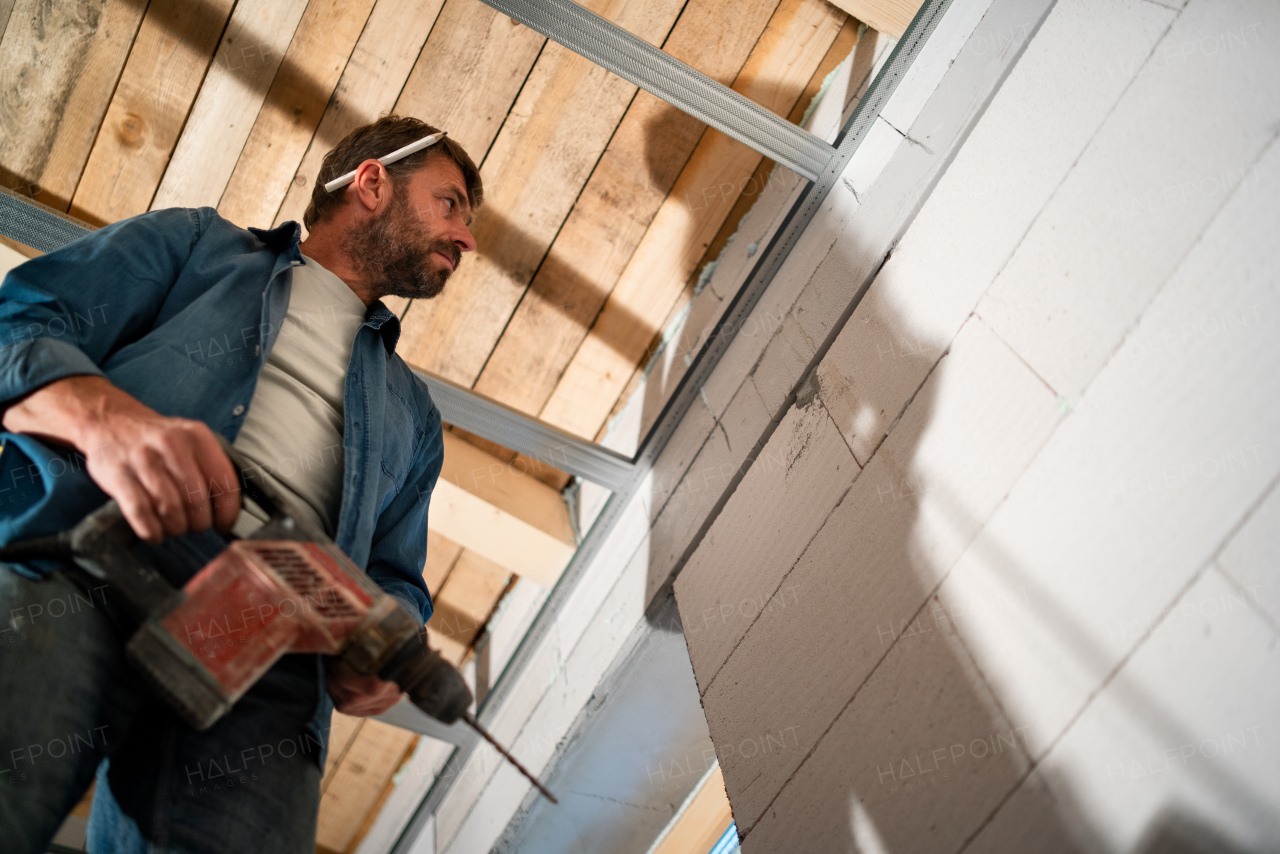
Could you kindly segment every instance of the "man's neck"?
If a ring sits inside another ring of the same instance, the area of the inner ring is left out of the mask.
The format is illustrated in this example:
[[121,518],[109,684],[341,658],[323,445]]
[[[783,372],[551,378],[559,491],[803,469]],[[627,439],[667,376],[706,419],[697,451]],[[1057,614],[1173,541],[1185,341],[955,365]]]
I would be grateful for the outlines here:
[[342,280],[367,307],[377,299],[377,295],[369,288],[346,252],[342,249],[339,235],[335,233],[331,223],[323,223],[318,225],[300,245],[300,251]]

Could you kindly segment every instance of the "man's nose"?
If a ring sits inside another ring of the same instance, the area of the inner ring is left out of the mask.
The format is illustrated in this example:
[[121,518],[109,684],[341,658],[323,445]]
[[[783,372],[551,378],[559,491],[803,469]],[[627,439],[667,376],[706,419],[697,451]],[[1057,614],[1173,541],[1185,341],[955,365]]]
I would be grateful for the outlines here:
[[465,225],[459,224],[453,231],[451,236],[455,243],[462,252],[470,252],[476,249],[476,242],[469,228]]

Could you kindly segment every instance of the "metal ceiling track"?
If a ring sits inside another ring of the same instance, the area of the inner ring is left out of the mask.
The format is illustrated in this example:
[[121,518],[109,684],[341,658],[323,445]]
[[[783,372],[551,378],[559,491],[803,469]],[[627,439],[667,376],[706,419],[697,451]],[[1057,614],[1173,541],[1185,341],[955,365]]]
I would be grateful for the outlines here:
[[[950,4],[952,0],[926,0],[837,137],[830,156],[815,173],[815,179],[802,192],[703,347],[697,355],[640,448],[629,483],[611,495],[511,659],[477,712],[477,719],[490,726],[524,669],[530,665],[541,642],[549,635],[560,612],[614,528],[719,361],[834,186]],[[394,847],[393,854],[408,854],[416,848],[417,838],[456,781],[480,741],[471,736],[454,750],[444,768],[453,770],[437,778]],[[481,0],[529,24],[514,12],[574,5],[563,0]],[[595,15],[595,38],[627,45],[638,41],[634,36]],[[580,31],[560,31],[558,23],[541,32],[572,50],[585,39]],[[598,49],[590,57],[618,75],[632,79],[620,69],[595,58],[622,51]],[[650,52],[660,54],[663,66],[679,62],[645,44]],[[682,101],[670,97],[669,102],[682,107]],[[648,90],[667,100],[664,93]]]
[[[632,476],[634,465],[631,460],[604,447],[584,440],[445,379],[415,369],[416,374],[425,381],[444,421],[580,478],[597,483],[611,490],[622,489]],[[94,230],[90,225],[5,188],[0,188],[0,234],[43,252],[50,252]]]
[[486,4],[741,142],[812,181],[817,179],[836,151],[824,140],[785,120],[652,45],[571,0],[481,0]]

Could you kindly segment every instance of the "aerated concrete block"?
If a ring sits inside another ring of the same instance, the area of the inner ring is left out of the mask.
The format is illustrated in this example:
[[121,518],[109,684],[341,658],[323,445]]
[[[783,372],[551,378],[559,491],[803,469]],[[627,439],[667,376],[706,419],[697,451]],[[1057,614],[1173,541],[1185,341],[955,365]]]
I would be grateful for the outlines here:
[[[824,399],[859,461],[867,460],[1011,254],[1034,219],[1124,91],[1128,79],[1103,70],[1106,60],[1154,45],[1174,13],[1140,0],[1063,0],[1055,6],[831,348],[820,371],[823,387],[841,391]],[[847,239],[856,247],[855,233]]]
[[1034,724],[1040,752],[1048,746],[1199,570],[1212,560],[1247,511],[1260,500],[1280,469],[1280,373],[1280,338],[1274,332],[1276,282],[1280,280],[1280,258],[1274,251],[1274,235],[1280,232],[1280,146],[1274,146],[1258,169],[1259,179],[1235,195],[1195,247],[942,585],[938,596],[947,607],[963,609],[955,621],[1009,712]]
[[881,664],[754,826],[747,831],[743,849],[746,854],[873,851],[951,854],[979,827],[1028,769],[1022,724],[1005,718],[955,636],[899,655],[893,653]]
[[[1258,84],[1280,78],[1280,6],[1269,0],[1194,0],[1186,6],[1149,58],[979,306],[978,311],[1055,389],[1068,398],[1078,397],[1114,352],[1135,321],[1230,196],[1258,179],[1255,167],[1263,150],[1273,141],[1280,116],[1280,87]],[[1133,53],[1123,52],[1116,58],[1104,57],[1100,67],[1123,77],[1129,69],[1114,64]]]
[[746,630],[754,613],[743,612],[744,604],[767,602],[859,470],[819,400],[815,398],[793,406],[771,437],[675,581],[675,590],[694,668],[701,689],[720,666]]

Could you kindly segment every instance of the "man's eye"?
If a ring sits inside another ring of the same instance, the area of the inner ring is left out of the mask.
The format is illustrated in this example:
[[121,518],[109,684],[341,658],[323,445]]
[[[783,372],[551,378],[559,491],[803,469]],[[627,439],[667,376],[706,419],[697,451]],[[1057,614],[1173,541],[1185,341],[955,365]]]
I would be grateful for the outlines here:
[[451,199],[445,199],[444,202],[447,207],[447,210],[451,212],[455,208],[456,204],[455,200]]

